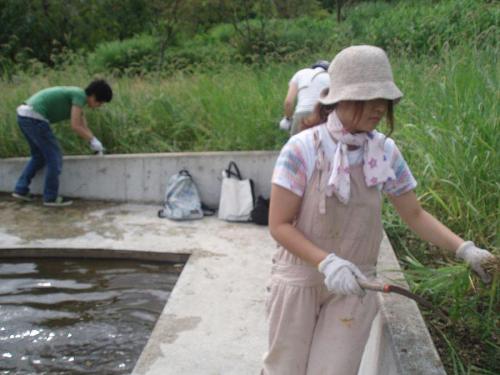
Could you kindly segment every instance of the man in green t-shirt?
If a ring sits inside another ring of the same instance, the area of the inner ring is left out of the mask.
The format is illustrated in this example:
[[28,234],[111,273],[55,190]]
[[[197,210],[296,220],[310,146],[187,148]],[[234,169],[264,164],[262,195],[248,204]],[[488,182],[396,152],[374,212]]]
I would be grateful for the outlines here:
[[72,130],[89,143],[90,148],[99,155],[105,151],[102,143],[96,138],[88,127],[83,110],[85,106],[94,109],[112,100],[112,89],[105,80],[95,80],[84,90],[78,87],[62,86],[48,88],[40,91],[31,96],[27,101],[17,108],[17,118],[19,126],[30,147],[31,157],[16,184],[13,197],[26,201],[31,201],[32,197],[29,191],[29,186],[37,171],[46,165],[46,171],[43,195],[44,206],[66,206],[73,202],[58,195],[59,185],[59,178],[62,168],[62,155],[60,147],[51,129],[50,124],[70,119]]

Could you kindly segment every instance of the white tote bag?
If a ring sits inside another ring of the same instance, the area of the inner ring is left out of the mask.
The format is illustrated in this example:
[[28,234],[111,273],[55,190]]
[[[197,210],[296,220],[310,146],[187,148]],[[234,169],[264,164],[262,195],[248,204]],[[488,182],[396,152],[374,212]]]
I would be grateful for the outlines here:
[[254,194],[253,181],[250,179],[242,179],[240,172],[235,162],[231,161],[228,166],[228,168],[222,171],[222,181],[218,217],[223,220],[244,222],[251,221],[251,212],[254,207]]

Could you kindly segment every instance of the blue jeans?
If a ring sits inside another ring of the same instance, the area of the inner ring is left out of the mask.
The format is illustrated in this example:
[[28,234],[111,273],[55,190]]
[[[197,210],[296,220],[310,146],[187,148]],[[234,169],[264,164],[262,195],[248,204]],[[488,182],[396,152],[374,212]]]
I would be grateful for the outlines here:
[[59,183],[59,178],[62,168],[62,155],[60,147],[48,123],[43,121],[26,117],[18,116],[17,118],[18,124],[29,145],[31,154],[31,159],[25,167],[15,186],[15,192],[19,194],[25,195],[29,193],[29,186],[32,179],[40,169],[46,166],[46,170],[43,195],[44,201],[53,201],[58,197]]

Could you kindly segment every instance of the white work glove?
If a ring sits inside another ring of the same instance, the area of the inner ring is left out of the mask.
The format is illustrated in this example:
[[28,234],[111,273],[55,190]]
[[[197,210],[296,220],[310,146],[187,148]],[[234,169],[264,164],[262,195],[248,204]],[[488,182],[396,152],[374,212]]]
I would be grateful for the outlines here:
[[357,281],[358,278],[366,281],[366,278],[358,268],[358,267],[349,261],[346,260],[331,253],[318,265],[318,269],[326,276],[324,282],[330,292],[341,295],[352,295],[365,296],[365,291],[360,286]]
[[491,277],[483,268],[482,264],[486,262],[490,259],[493,259],[494,257],[489,251],[476,247],[472,241],[465,241],[456,251],[456,256],[459,258],[464,260],[481,278],[483,282],[487,283],[491,282]]
[[93,137],[89,142],[90,148],[94,151],[99,154],[103,154],[104,150],[105,150],[101,142],[95,137]]
[[279,123],[279,128],[282,130],[289,131],[291,128],[291,120],[285,117],[283,117]]

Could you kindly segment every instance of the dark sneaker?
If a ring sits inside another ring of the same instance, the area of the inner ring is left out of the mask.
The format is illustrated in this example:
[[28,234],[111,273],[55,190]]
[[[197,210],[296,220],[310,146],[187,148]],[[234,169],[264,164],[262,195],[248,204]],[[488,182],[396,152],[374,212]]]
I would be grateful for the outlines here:
[[12,195],[12,197],[17,198],[15,199],[21,200],[26,202],[30,202],[34,200],[34,199],[33,195],[29,193],[25,194],[24,195],[19,193],[13,192]]
[[53,207],[62,207],[71,205],[73,202],[73,201],[63,197],[59,196],[53,201],[44,201],[43,204],[44,206]]

